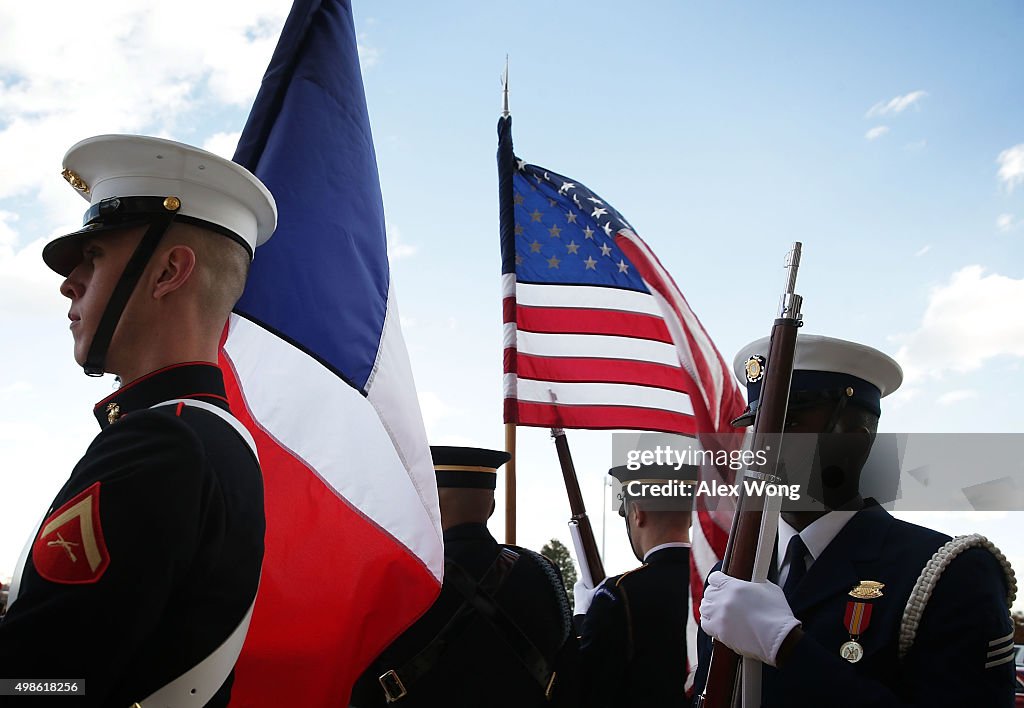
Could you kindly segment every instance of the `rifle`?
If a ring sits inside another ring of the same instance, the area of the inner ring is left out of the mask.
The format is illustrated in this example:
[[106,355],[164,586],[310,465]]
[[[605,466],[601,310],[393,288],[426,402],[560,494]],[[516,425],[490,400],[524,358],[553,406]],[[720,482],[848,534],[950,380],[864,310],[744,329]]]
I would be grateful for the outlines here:
[[606,577],[590,521],[587,515],[576,473],[564,430],[560,428],[552,428],[551,433],[556,448],[571,509],[570,530],[572,534],[583,579],[589,581],[589,586],[594,587]]
[[[754,425],[751,450],[766,450],[765,464],[753,466],[745,472],[747,478],[779,482],[778,466],[781,449],[780,439],[785,423],[798,329],[802,324],[802,298],[794,292],[802,245],[796,242],[787,257],[786,265],[787,275],[778,315],[773,324],[762,389]],[[766,503],[765,497],[749,497],[743,494],[738,501],[722,565],[722,572],[741,580],[764,579],[776,533],[780,501]],[[739,656],[718,640],[714,640],[704,692],[698,698],[694,708],[729,708],[735,704]]]

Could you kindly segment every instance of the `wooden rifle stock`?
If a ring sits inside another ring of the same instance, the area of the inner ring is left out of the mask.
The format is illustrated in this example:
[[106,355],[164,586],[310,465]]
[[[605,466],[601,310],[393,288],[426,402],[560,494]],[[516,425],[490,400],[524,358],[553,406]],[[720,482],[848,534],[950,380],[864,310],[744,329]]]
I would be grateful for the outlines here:
[[[794,293],[796,273],[799,264],[801,245],[798,241],[794,246],[787,264],[789,272],[779,317],[774,321],[753,433],[752,450],[766,450],[765,465],[751,465],[754,478],[764,474],[771,482],[776,477],[781,447],[779,442],[785,423],[798,329],[802,325],[800,296]],[[722,564],[722,572],[747,582],[752,579],[764,511],[764,497],[749,497],[744,494],[738,501]],[[704,691],[697,699],[696,708],[732,708],[739,693],[738,678],[740,656],[718,640],[714,640]]]
[[580,535],[587,564],[595,587],[606,577],[593,530],[587,515],[575,469],[564,430],[558,429],[552,429],[552,434],[561,468],[572,515],[571,519],[578,525]]

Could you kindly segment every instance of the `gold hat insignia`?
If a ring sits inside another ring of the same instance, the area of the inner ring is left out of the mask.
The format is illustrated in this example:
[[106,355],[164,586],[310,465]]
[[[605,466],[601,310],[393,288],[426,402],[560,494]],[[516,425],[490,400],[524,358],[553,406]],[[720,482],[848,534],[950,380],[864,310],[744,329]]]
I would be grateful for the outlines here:
[[877,581],[868,580],[860,581],[848,594],[856,599],[875,599],[883,596],[882,589],[886,586],[882,583]]
[[70,169],[64,168],[61,173],[62,177],[64,177],[73,188],[86,194],[90,193],[90,187],[79,175]]
[[747,381],[753,383],[761,380],[764,374],[764,370],[765,358],[759,355],[754,355],[749,357],[745,364],[745,370]]

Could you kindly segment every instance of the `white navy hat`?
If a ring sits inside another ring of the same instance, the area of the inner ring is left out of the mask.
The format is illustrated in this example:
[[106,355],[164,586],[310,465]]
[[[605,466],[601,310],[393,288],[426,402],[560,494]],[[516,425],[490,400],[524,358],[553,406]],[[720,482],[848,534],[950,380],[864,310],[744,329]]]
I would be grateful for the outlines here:
[[83,228],[48,243],[43,250],[43,261],[57,273],[67,276],[81,260],[81,239],[92,234],[149,223],[159,215],[174,212],[174,220],[199,225],[227,236],[244,246],[252,257],[255,248],[268,240],[276,227],[277,213],[274,198],[264,184],[244,167],[201,149],[165,139],[132,135],[102,135],[83,140],[69,149],[64,158],[62,176],[91,204],[83,220]]
[[[853,342],[819,335],[798,334],[794,357],[794,367],[790,390],[790,408],[846,397],[849,402],[880,416],[880,399],[898,389],[903,379],[902,369],[894,359],[873,348]],[[733,425],[748,425],[752,423],[757,410],[769,350],[770,338],[764,337],[744,346],[734,358],[734,370],[737,377],[747,388],[748,406],[743,415],[733,421]]]

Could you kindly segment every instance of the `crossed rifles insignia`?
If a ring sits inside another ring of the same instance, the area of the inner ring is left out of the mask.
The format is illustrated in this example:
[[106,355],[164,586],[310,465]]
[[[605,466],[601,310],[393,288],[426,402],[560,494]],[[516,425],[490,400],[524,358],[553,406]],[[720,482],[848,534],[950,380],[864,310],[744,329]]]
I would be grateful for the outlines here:
[[33,564],[40,576],[53,582],[67,584],[86,584],[98,581],[109,564],[110,558],[104,541],[99,514],[100,483],[96,482],[60,507],[45,520],[32,547]]

